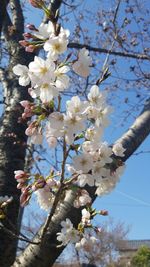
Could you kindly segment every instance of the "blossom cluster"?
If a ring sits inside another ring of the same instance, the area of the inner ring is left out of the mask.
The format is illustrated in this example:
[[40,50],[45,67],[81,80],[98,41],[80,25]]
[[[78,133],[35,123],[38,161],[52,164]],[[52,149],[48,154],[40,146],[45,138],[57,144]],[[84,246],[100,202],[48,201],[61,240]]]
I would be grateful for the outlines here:
[[97,212],[96,210],[89,209],[89,210],[84,208],[82,211],[82,218],[80,224],[78,224],[78,228],[76,229],[74,228],[72,223],[68,217],[65,221],[61,221],[61,230],[62,231],[57,234],[57,240],[59,241],[60,245],[57,246],[64,246],[68,244],[69,243],[74,244],[76,249],[79,251],[84,251],[84,252],[87,256],[92,254],[98,265],[99,263],[100,258],[101,252],[100,254],[101,246],[101,238],[100,240],[101,233],[101,229],[93,226],[91,220],[95,215],[100,214],[107,215],[106,211],[101,211]]
[[[89,76],[92,63],[92,59],[89,52],[86,48],[81,49],[75,59],[73,54],[68,54],[67,48],[69,41],[69,30],[63,28],[52,20],[47,23],[42,23],[38,29],[33,25],[26,26],[31,32],[23,34],[25,39],[20,41],[20,44],[25,47],[26,51],[31,52],[43,47],[44,51],[45,57],[35,56],[33,61],[27,66],[19,64],[13,67],[13,71],[19,78],[19,84],[22,86],[29,86],[28,91],[34,102],[24,100],[20,103],[24,109],[22,116],[22,120],[31,119],[25,132],[30,138],[31,143],[36,144],[42,144],[44,138],[51,149],[55,148],[62,143],[62,163],[60,172],[51,171],[49,175],[45,177],[40,174],[34,174],[27,173],[22,170],[15,170],[15,178],[18,184],[16,188],[21,189],[21,197],[20,201],[22,206],[27,205],[33,192],[37,195],[39,205],[44,209],[48,211],[53,205],[56,196],[60,192],[65,194],[68,189],[75,188],[75,199],[73,204],[75,208],[84,207],[88,207],[88,209],[83,209],[81,222],[76,230],[68,218],[61,223],[62,228],[60,233],[58,233],[57,239],[63,246],[70,242],[75,243],[77,249],[82,247],[87,251],[93,247],[96,251],[100,241],[96,238],[97,228],[92,227],[91,220],[94,215],[88,210],[91,205],[92,200],[84,186],[96,186],[96,194],[99,196],[112,190],[116,184],[124,168],[123,162],[120,160],[124,155],[125,150],[120,143],[116,143],[112,147],[102,140],[104,129],[109,123],[109,116],[113,109],[107,103],[107,96],[105,92],[99,89],[98,83],[89,87],[86,101],[76,95],[66,101],[61,101],[64,91],[69,89],[70,83],[69,71],[73,71],[78,75],[84,78]],[[45,9],[44,1],[30,1],[33,6]]]

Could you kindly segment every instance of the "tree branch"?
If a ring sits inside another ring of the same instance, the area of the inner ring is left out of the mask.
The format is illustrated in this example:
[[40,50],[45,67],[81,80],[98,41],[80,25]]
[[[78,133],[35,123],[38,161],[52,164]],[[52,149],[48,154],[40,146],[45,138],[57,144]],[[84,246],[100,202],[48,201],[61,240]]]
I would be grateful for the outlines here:
[[135,53],[131,53],[116,51],[111,50],[103,48],[94,47],[89,45],[76,43],[72,42],[68,44],[69,49],[70,48],[81,49],[85,47],[86,48],[90,51],[101,53],[113,55],[123,57],[138,59],[145,60],[150,60],[150,56],[149,56],[145,54]]
[[[62,204],[60,204],[60,207],[56,214],[54,214],[48,228],[47,232],[44,237],[44,238],[39,246],[35,246],[30,243],[23,253],[16,260],[12,267],[48,267],[52,266],[55,261],[62,251],[63,247],[56,248],[57,242],[56,235],[60,230],[60,224],[63,219],[64,221],[66,217],[70,218],[70,219],[75,226],[77,226],[81,219],[81,213],[80,209],[76,209],[73,207],[73,203],[76,196],[74,192],[68,191],[67,196]],[[145,139],[150,132],[150,98],[146,103],[144,109],[129,129],[117,142],[121,143],[126,150],[125,152],[125,156],[122,161],[126,161],[129,158]],[[94,201],[96,197],[95,194],[95,187],[86,187],[92,198],[92,201]],[[41,229],[32,242],[39,242],[39,238],[41,234],[43,227]]]

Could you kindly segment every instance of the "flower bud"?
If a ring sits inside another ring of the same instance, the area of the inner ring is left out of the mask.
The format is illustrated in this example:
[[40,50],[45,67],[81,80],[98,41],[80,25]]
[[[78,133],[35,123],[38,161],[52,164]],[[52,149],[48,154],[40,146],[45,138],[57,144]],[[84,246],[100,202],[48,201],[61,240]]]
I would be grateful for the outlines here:
[[29,45],[27,41],[25,40],[20,40],[19,43],[21,46],[26,47]]
[[42,9],[42,7],[44,3],[44,1],[42,0],[29,0],[30,3],[33,7]]
[[98,213],[101,215],[106,216],[108,215],[108,211],[106,210],[102,210]]
[[24,32],[23,37],[27,39],[31,39],[32,37],[31,33],[25,33]]
[[30,191],[29,193],[29,188],[27,188],[29,187],[25,188],[24,192],[23,190],[21,195],[20,198],[20,203],[22,207],[23,207],[28,204],[29,200],[31,196]]
[[33,45],[28,45],[30,46],[26,46],[25,50],[26,52],[30,52],[30,53],[34,52],[34,51],[36,47]]
[[26,27],[27,28],[32,31],[38,31],[38,29],[32,24],[27,24]]

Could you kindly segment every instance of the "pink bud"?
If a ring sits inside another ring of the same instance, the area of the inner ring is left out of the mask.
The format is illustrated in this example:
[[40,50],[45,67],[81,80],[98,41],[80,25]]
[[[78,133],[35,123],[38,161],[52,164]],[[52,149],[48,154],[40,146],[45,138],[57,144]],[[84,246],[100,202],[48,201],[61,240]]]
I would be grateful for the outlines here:
[[[23,189],[26,185],[24,182],[19,182],[17,185],[17,189]],[[22,190],[22,191],[23,191],[24,190]]]
[[26,46],[25,51],[27,52],[31,52],[29,53],[35,52],[33,51],[37,48],[33,45],[28,45],[30,46]]
[[31,33],[25,33],[24,32],[23,37],[28,39],[32,38],[32,37]]
[[30,44],[25,40],[20,40],[19,43],[21,46],[26,47]]
[[24,108],[30,105],[30,102],[26,100],[22,100],[24,101],[20,101],[20,103]]
[[23,207],[28,204],[29,200],[31,196],[29,192],[29,191],[28,187],[27,190],[24,190],[20,197],[20,205]]
[[24,171],[20,170],[16,170],[15,172],[14,170],[15,178],[15,179],[19,179],[25,177],[26,177],[26,173]]
[[42,8],[43,2],[44,4],[43,0],[29,0],[30,3],[33,7],[38,8]]
[[32,31],[38,31],[38,29],[32,24],[27,24],[26,27],[27,28]]

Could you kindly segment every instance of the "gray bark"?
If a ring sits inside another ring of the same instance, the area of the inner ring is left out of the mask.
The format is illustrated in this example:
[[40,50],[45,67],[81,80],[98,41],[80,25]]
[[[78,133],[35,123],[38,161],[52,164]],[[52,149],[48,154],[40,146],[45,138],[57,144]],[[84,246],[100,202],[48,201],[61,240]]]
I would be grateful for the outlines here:
[[[3,226],[17,234],[19,229],[17,223],[19,208],[19,201],[20,191],[16,187],[16,182],[14,178],[14,170],[20,169],[24,169],[25,156],[26,152],[26,144],[27,138],[24,133],[26,125],[18,122],[18,118],[21,117],[22,109],[19,102],[24,99],[28,99],[28,94],[27,89],[18,85],[17,79],[12,72],[12,67],[18,63],[27,65],[32,59],[33,55],[25,53],[24,49],[17,43],[22,38],[22,34],[24,31],[24,20],[21,7],[19,1],[10,1],[11,4],[12,20],[10,18],[6,10],[6,5],[5,8],[5,12],[4,16],[1,16],[1,26],[6,42],[9,55],[9,61],[6,69],[1,68],[0,74],[4,97],[4,111],[0,123],[0,196],[13,196],[13,201],[9,206],[6,219],[3,222]],[[2,229],[0,231],[0,267],[8,267],[14,262],[16,254],[17,243],[17,239],[13,238]],[[1,1],[3,4],[9,1]],[[11,32],[9,27],[13,27]]]
[[[8,64],[6,69],[0,68],[0,74],[4,97],[4,102],[5,106],[3,115],[0,121],[0,196],[13,196],[13,201],[10,205],[7,212],[7,218],[2,222],[5,228],[12,231],[16,234],[18,233],[20,226],[20,221],[18,220],[19,210],[19,202],[20,192],[16,187],[16,182],[14,178],[14,171],[20,169],[24,169],[26,151],[27,137],[24,132],[25,132],[26,125],[18,122],[18,118],[21,117],[22,111],[21,105],[18,103],[22,100],[29,99],[27,88],[24,88],[18,85],[18,80],[12,72],[12,67],[17,64],[22,64],[26,65],[33,60],[34,55],[26,52],[18,43],[23,37],[21,36],[24,32],[24,18],[20,0],[0,0],[0,33],[3,32],[7,48],[9,60]],[[6,230],[0,228],[0,267],[7,267],[11,266],[15,259],[18,240],[8,234]],[[52,0],[50,4],[49,8],[54,15],[59,8],[62,2],[61,0]],[[7,11],[8,2],[10,5],[11,19]]]
[[[12,267],[48,267],[52,266],[62,251],[64,247],[58,248],[56,247],[58,243],[57,242],[56,235],[60,230],[60,225],[61,221],[65,219],[66,217],[70,219],[75,226],[80,222],[81,218],[81,212],[79,209],[75,209],[72,205],[75,198],[75,193],[68,191],[68,195],[64,202],[60,206],[59,211],[53,216],[46,233],[40,245],[29,244],[25,250],[16,260]],[[123,159],[124,162],[129,158],[145,139],[149,135],[150,131],[150,100],[148,100],[143,110],[133,124],[129,129],[117,142],[119,142],[126,148],[125,155]],[[93,201],[95,200],[95,188],[86,187],[91,196]],[[39,242],[41,233],[43,228],[42,227],[34,239],[34,242]]]

